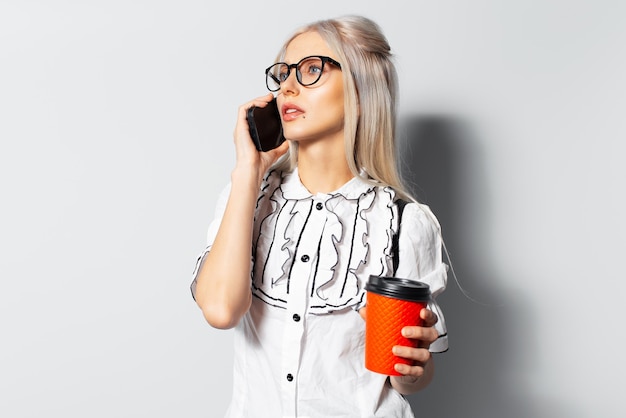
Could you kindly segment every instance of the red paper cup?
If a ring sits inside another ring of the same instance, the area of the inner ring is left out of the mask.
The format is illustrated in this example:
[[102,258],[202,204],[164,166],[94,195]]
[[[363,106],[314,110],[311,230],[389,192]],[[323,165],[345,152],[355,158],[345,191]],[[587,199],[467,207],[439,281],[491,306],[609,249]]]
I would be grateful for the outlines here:
[[392,347],[396,345],[416,347],[416,341],[403,337],[400,332],[404,326],[410,326],[421,325],[423,321],[420,317],[420,311],[426,307],[431,296],[429,286],[424,283],[412,280],[390,277],[370,276],[369,280],[365,287],[367,291],[367,305],[365,339],[365,366],[368,370],[386,375],[401,375],[393,369],[396,363],[411,364],[411,360],[395,356],[392,352]]

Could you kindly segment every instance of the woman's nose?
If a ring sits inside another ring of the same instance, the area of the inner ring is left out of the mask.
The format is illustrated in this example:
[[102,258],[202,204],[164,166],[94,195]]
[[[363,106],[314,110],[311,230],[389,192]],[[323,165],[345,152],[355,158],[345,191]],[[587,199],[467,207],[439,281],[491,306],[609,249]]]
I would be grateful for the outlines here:
[[296,94],[299,90],[299,84],[297,78],[296,70],[295,69],[290,72],[288,76],[285,80],[280,83],[280,89],[283,94],[292,94],[290,95]]

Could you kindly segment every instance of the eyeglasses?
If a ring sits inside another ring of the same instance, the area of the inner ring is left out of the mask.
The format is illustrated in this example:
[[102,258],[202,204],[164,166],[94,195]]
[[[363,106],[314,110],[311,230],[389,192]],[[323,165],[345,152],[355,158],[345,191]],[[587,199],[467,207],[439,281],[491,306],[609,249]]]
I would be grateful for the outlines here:
[[325,56],[309,56],[304,58],[295,64],[289,64],[282,62],[274,64],[265,70],[266,78],[266,87],[272,92],[278,91],[282,83],[287,80],[292,69],[296,68],[296,80],[303,86],[309,86],[314,84],[319,81],[323,73],[325,63],[329,63],[341,69],[340,63],[329,57]]

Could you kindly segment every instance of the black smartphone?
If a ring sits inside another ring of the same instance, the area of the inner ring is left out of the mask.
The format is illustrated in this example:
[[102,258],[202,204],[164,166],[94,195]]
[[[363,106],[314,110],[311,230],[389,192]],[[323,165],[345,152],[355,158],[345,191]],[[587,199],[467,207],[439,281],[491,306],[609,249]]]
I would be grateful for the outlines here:
[[275,98],[264,107],[253,107],[248,110],[247,115],[247,119],[251,137],[258,151],[268,151],[277,147],[285,140],[283,135],[280,115]]

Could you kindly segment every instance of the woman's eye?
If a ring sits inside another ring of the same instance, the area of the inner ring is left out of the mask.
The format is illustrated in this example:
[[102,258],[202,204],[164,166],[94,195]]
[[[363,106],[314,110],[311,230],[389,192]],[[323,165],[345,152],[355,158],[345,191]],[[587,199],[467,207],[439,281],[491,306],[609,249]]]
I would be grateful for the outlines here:
[[314,64],[307,66],[307,67],[305,72],[308,74],[313,74],[311,75],[319,74],[321,71],[321,66],[315,65]]

